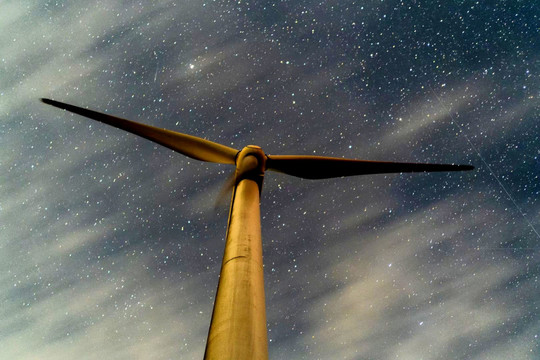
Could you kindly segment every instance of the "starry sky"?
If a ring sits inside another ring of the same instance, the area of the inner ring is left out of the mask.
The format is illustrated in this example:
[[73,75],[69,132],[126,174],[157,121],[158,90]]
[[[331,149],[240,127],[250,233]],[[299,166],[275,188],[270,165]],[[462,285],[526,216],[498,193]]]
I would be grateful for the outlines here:
[[271,359],[538,359],[540,355],[540,217],[540,101],[540,5],[534,1],[315,1],[201,0],[138,2],[129,1],[53,1],[5,0],[0,7],[0,359],[202,359],[224,246],[229,199],[218,200],[221,189],[233,170],[231,166],[199,162],[131,134],[39,103],[42,96],[219,142],[238,149],[256,143],[268,154],[310,154],[375,160],[474,164],[475,172],[377,175],[312,181],[269,172],[265,179],[261,207],[269,345]]

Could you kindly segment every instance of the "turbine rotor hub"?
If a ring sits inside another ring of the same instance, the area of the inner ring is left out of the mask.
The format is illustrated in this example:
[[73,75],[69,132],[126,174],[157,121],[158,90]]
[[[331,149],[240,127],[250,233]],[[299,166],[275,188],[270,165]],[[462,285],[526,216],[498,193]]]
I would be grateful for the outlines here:
[[239,152],[236,158],[236,181],[237,185],[242,179],[250,179],[256,181],[261,187],[262,181],[266,167],[266,162],[267,158],[261,147],[254,145],[248,145]]

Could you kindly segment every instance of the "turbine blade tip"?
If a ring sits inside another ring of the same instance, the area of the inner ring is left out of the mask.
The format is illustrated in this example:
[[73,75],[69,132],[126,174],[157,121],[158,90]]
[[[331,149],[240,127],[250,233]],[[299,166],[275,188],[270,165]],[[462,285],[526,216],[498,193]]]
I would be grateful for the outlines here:
[[40,98],[40,101],[44,103],[49,105],[56,106],[58,107],[60,103],[54,100],[46,98]]

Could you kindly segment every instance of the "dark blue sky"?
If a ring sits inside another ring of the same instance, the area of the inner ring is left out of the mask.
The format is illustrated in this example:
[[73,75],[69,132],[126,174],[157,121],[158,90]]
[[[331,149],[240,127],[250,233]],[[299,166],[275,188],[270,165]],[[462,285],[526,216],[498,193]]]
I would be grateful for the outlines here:
[[258,143],[268,154],[310,154],[390,161],[467,163],[477,166],[474,172],[439,174],[381,175],[314,181],[267,173],[261,206],[270,358],[275,359],[535,359],[539,358],[539,177],[540,173],[539,104],[540,10],[536,2],[410,1],[269,2],[157,1],[150,5],[117,1],[7,1],[0,4],[0,114],[0,295],[0,358],[21,359],[171,359],[202,359],[223,250],[228,204],[214,206],[222,185],[233,170],[227,166],[197,162],[135,136],[41,104],[38,98],[47,97],[237,147]]

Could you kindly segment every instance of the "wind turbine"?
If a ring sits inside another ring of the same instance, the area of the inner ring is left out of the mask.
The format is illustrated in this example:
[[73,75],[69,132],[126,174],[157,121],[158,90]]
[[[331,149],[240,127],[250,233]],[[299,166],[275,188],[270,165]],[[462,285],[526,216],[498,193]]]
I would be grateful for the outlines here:
[[316,156],[288,155],[266,155],[259,146],[249,145],[240,150],[193,136],[151,126],[48,99],[40,99],[45,103],[121,129],[143,137],[197,160],[218,163],[235,165],[236,169],[227,229],[225,249],[204,358],[209,359],[228,359],[241,360],[268,359],[268,353],[260,221],[260,196],[265,171],[275,171],[302,178],[313,179],[320,179],[359,175],[387,173],[454,171],[473,170],[473,165],[404,163],[372,161]]

